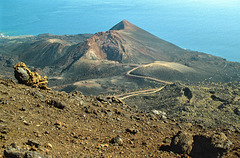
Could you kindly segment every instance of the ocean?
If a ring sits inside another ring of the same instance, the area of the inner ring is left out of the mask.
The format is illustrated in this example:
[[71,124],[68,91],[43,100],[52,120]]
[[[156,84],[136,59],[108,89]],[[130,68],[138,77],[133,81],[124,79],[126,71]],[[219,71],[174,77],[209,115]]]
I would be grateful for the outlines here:
[[0,33],[6,36],[31,35],[37,35],[43,33],[60,34],[58,35],[68,34],[97,33],[95,32],[106,31],[119,22],[125,19],[139,27],[155,35],[180,47],[210,54],[222,57],[230,61],[235,61],[240,62],[240,1],[236,0],[173,0],[169,1],[161,0],[98,0],[36,0],[32,1],[28,0],[0,0]]

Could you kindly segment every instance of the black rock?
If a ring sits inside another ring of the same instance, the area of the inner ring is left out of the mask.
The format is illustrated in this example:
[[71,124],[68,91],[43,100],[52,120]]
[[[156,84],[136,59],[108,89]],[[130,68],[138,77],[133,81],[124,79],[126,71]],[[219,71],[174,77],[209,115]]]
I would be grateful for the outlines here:
[[192,92],[188,87],[185,87],[184,89],[183,87],[184,95],[185,96],[188,98],[189,102],[193,96]]
[[121,137],[119,135],[115,137],[110,140],[110,143],[119,145],[120,146],[124,145],[123,144],[123,141]]
[[28,145],[37,147],[37,148],[41,145],[40,142],[35,140],[29,139],[27,143]]
[[130,134],[134,134],[138,133],[138,130],[133,128],[128,128],[127,127],[126,132],[132,133]]
[[17,148],[12,147],[8,147],[5,151],[4,149],[4,157],[9,158],[24,158],[25,154],[25,151]]

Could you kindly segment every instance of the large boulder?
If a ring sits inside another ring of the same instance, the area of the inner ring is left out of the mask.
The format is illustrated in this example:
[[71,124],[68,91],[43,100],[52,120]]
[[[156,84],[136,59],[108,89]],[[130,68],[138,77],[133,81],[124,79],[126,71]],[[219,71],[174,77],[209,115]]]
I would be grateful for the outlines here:
[[207,158],[205,157],[212,158],[221,158],[228,153],[232,144],[233,143],[229,140],[228,139],[224,133],[216,133],[211,136],[212,137],[202,135],[198,135],[194,136],[194,145],[192,150],[190,154],[190,156],[197,158]]
[[23,62],[21,62],[17,64],[13,67],[14,69],[15,77],[18,81],[20,84],[24,84],[33,87],[38,87],[42,89],[51,90],[51,89],[47,87],[48,81],[46,76],[42,77],[36,72],[31,72]]
[[46,158],[46,157],[39,154],[38,152],[34,151],[27,151],[18,147],[18,146],[15,145],[17,144],[12,144],[12,145],[8,147],[8,148],[4,150],[4,157],[7,158]]
[[190,101],[193,96],[192,91],[187,87],[186,87],[182,89],[184,93],[184,97],[185,95],[188,99]]
[[192,149],[193,139],[192,135],[183,131],[179,131],[172,139],[170,147],[173,152],[181,154],[190,154],[190,153]]
[[192,157],[197,158],[221,158],[223,157],[229,152],[232,145],[232,142],[228,139],[224,133],[216,133],[211,136],[212,137],[201,135],[196,135],[192,136],[192,135],[188,133],[183,131],[179,131],[172,139],[170,146],[170,150],[176,153],[185,155],[186,154]]
[[27,84],[27,80],[28,81],[30,77],[28,73],[25,69],[21,67],[17,67],[14,72],[15,77],[18,81],[20,84]]

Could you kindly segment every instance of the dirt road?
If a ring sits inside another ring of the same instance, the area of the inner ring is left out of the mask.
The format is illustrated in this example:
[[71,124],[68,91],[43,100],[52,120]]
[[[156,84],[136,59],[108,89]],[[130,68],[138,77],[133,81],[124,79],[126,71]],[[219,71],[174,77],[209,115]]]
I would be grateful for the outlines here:
[[[120,95],[115,96],[122,100],[130,97],[135,96],[142,94],[146,94],[155,93],[162,90],[165,86],[162,87],[154,89],[151,89],[138,91],[127,93]],[[165,81],[150,77],[146,76],[143,76],[132,74],[132,72],[139,68],[144,66],[145,65],[140,65],[132,69],[126,73],[127,76],[139,78],[146,79],[158,82],[168,84],[166,85],[171,84],[173,84],[173,82],[171,82]]]

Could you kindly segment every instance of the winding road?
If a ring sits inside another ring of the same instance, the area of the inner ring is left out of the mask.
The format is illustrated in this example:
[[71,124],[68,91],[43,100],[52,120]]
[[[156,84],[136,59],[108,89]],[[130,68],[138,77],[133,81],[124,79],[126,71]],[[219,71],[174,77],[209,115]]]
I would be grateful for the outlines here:
[[146,76],[142,76],[133,74],[130,74],[137,69],[141,67],[144,67],[144,65],[141,65],[132,69],[126,73],[127,76],[139,78],[146,79],[159,82],[168,84],[172,84],[172,82],[165,81],[150,77]]
[[[130,97],[139,95],[144,94],[148,94],[155,93],[162,90],[162,89],[166,87],[164,86],[159,88],[153,89],[143,90],[139,91],[131,92],[119,95],[116,95],[116,97],[117,97],[122,100],[123,100]],[[132,72],[141,67],[146,66],[144,65],[140,65],[128,71],[126,74],[128,76],[137,78],[146,79],[158,82],[168,84],[166,85],[173,84],[173,82],[170,82],[157,79],[152,77],[144,76],[143,76],[132,74]]]

